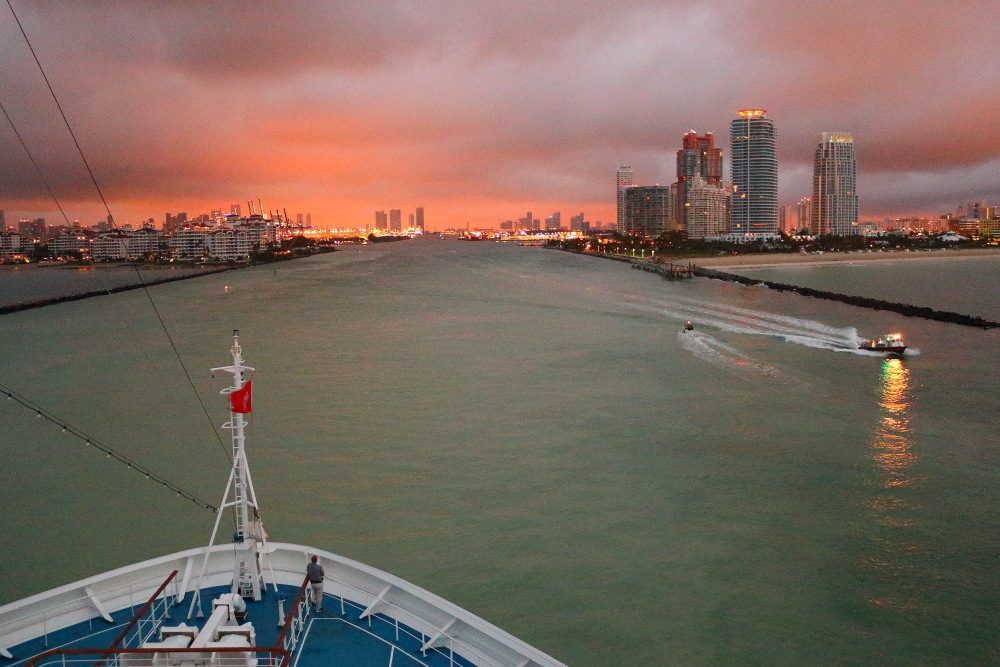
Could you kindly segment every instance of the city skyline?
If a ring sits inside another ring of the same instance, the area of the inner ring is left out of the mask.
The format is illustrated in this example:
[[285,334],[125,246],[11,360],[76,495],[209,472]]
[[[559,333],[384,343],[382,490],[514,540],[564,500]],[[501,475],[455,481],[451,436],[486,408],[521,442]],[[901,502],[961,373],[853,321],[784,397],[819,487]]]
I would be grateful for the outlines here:
[[[980,3],[968,1],[934,5],[848,2],[839,6],[831,26],[828,9],[814,3],[756,0],[745,21],[734,21],[724,3],[654,3],[632,0],[614,8],[591,1],[506,6],[502,12],[450,2],[406,9],[379,1],[357,14],[335,3],[292,2],[277,21],[272,11],[220,3],[210,17],[194,5],[141,6],[113,1],[97,7],[59,1],[20,7],[21,16],[118,220],[143,220],[164,210],[201,210],[252,197],[313,211],[316,225],[361,227],[381,201],[432,206],[434,229],[503,220],[510,210],[589,210],[598,219],[615,220],[615,202],[605,186],[608,171],[628,163],[643,182],[671,182],[678,137],[692,126],[723,133],[733,110],[754,104],[767,108],[782,132],[778,152],[780,205],[790,205],[811,194],[814,136],[829,128],[848,128],[856,139],[862,219],[941,214],[969,201],[1000,199],[1000,145],[990,113],[998,56],[988,49],[949,49],[947,43],[967,38],[966,23],[973,20],[988,35],[1000,21]],[[5,105],[73,219],[96,220],[106,216],[15,26],[2,25],[5,71],[0,75]],[[8,126],[0,127],[0,206],[12,217],[59,217]],[[416,38],[403,49],[386,49],[384,36],[410,31]],[[219,35],[255,35],[266,24],[270,39],[233,43]],[[515,34],[541,47],[512,48]]]

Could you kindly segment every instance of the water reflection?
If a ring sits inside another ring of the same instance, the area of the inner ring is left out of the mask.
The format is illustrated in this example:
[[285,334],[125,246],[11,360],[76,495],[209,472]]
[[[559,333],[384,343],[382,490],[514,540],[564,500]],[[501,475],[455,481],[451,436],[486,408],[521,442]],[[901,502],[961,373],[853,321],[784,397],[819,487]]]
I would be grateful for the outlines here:
[[917,607],[916,572],[922,549],[913,539],[914,534],[908,531],[916,525],[915,507],[909,502],[909,488],[914,482],[913,467],[919,458],[914,450],[909,412],[910,406],[909,387],[911,374],[901,359],[887,359],[883,362],[879,402],[882,414],[874,432],[871,457],[875,464],[875,485],[881,490],[866,504],[871,513],[873,522],[872,549],[866,560],[867,565],[882,573],[872,591],[871,603],[881,607],[890,607],[899,610],[912,610]]
[[876,431],[873,446],[875,452],[873,457],[883,474],[883,487],[888,488],[905,486],[911,483],[909,469],[915,462],[917,457],[912,450],[913,443],[910,437],[910,421],[907,411],[909,407],[909,371],[900,359],[886,359],[883,364],[883,368],[880,406],[883,411],[882,419]]

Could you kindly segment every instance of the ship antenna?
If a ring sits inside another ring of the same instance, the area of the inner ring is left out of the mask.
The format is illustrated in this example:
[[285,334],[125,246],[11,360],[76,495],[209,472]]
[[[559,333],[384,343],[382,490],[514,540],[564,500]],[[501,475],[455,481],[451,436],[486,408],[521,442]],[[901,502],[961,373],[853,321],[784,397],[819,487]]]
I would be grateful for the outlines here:
[[[199,617],[203,615],[200,605],[200,592],[223,512],[227,508],[233,507],[236,519],[236,531],[234,535],[234,563],[232,591],[247,599],[260,600],[264,587],[258,552],[258,542],[266,556],[270,554],[245,450],[245,427],[250,423],[243,417],[252,411],[252,381],[245,376],[255,370],[244,364],[238,330],[233,330],[232,366],[211,368],[212,373],[219,371],[232,373],[234,383],[220,392],[230,398],[230,420],[221,427],[231,432],[233,452],[232,466],[205,555],[197,586],[186,618],[191,618],[197,605]],[[277,584],[272,565],[268,556],[273,586],[277,592]]]

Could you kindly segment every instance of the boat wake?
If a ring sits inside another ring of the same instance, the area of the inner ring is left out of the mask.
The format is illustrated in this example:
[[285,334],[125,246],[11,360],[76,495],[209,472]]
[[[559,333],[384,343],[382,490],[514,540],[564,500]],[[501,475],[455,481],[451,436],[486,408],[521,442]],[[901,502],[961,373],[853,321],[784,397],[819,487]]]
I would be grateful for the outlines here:
[[854,327],[833,327],[820,322],[733,306],[715,305],[691,300],[678,299],[670,301],[662,301],[645,304],[631,302],[631,307],[656,313],[680,321],[692,320],[696,326],[705,325],[730,333],[778,337],[787,342],[813,348],[869,356],[884,356],[883,353],[873,352],[857,349],[862,340]]
[[726,366],[732,371],[740,373],[775,377],[779,376],[779,369],[769,364],[758,361],[706,333],[698,331],[680,331],[677,335],[677,339],[683,348],[697,358],[710,363]]

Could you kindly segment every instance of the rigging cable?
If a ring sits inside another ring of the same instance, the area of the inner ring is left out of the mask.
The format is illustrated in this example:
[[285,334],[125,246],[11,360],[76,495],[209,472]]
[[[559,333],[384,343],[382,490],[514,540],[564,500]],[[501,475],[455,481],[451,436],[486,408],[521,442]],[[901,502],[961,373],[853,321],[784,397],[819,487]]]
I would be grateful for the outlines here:
[[[45,187],[69,228],[73,226],[66,213],[40,168],[32,153],[5,107],[0,101],[0,109],[25,152],[29,160],[32,164],[38,177]],[[148,364],[152,369],[153,365],[144,347],[140,342],[137,333],[127,319],[116,301],[112,301],[113,305],[132,336],[136,348],[143,356]],[[110,296],[112,295],[111,286],[98,271],[100,280],[104,287],[104,291]]]
[[188,492],[160,475],[143,466],[121,453],[72,425],[8,387],[0,384],[0,392],[6,395],[8,401],[15,401],[21,405],[35,412],[38,418],[43,418],[62,428],[63,432],[67,432],[84,441],[86,445],[91,446],[105,453],[107,457],[112,458],[145,475],[145,477],[160,484],[165,488],[175,491],[177,495],[190,500],[202,508],[217,512],[217,507]]
[[[6,0],[9,8],[58,109],[97,192],[113,226],[115,226],[113,214],[72,128],[34,49],[12,5],[11,0]],[[136,263],[132,260],[131,264],[162,329],[189,383],[202,410],[228,461],[232,464],[232,458],[217,429],[206,406],[199,393],[185,364],[145,283],[142,278],[141,273]]]
[[72,226],[63,208],[34,158],[3,104],[0,101],[0,109],[5,117],[28,157],[32,164],[37,174],[56,205],[67,226]]

